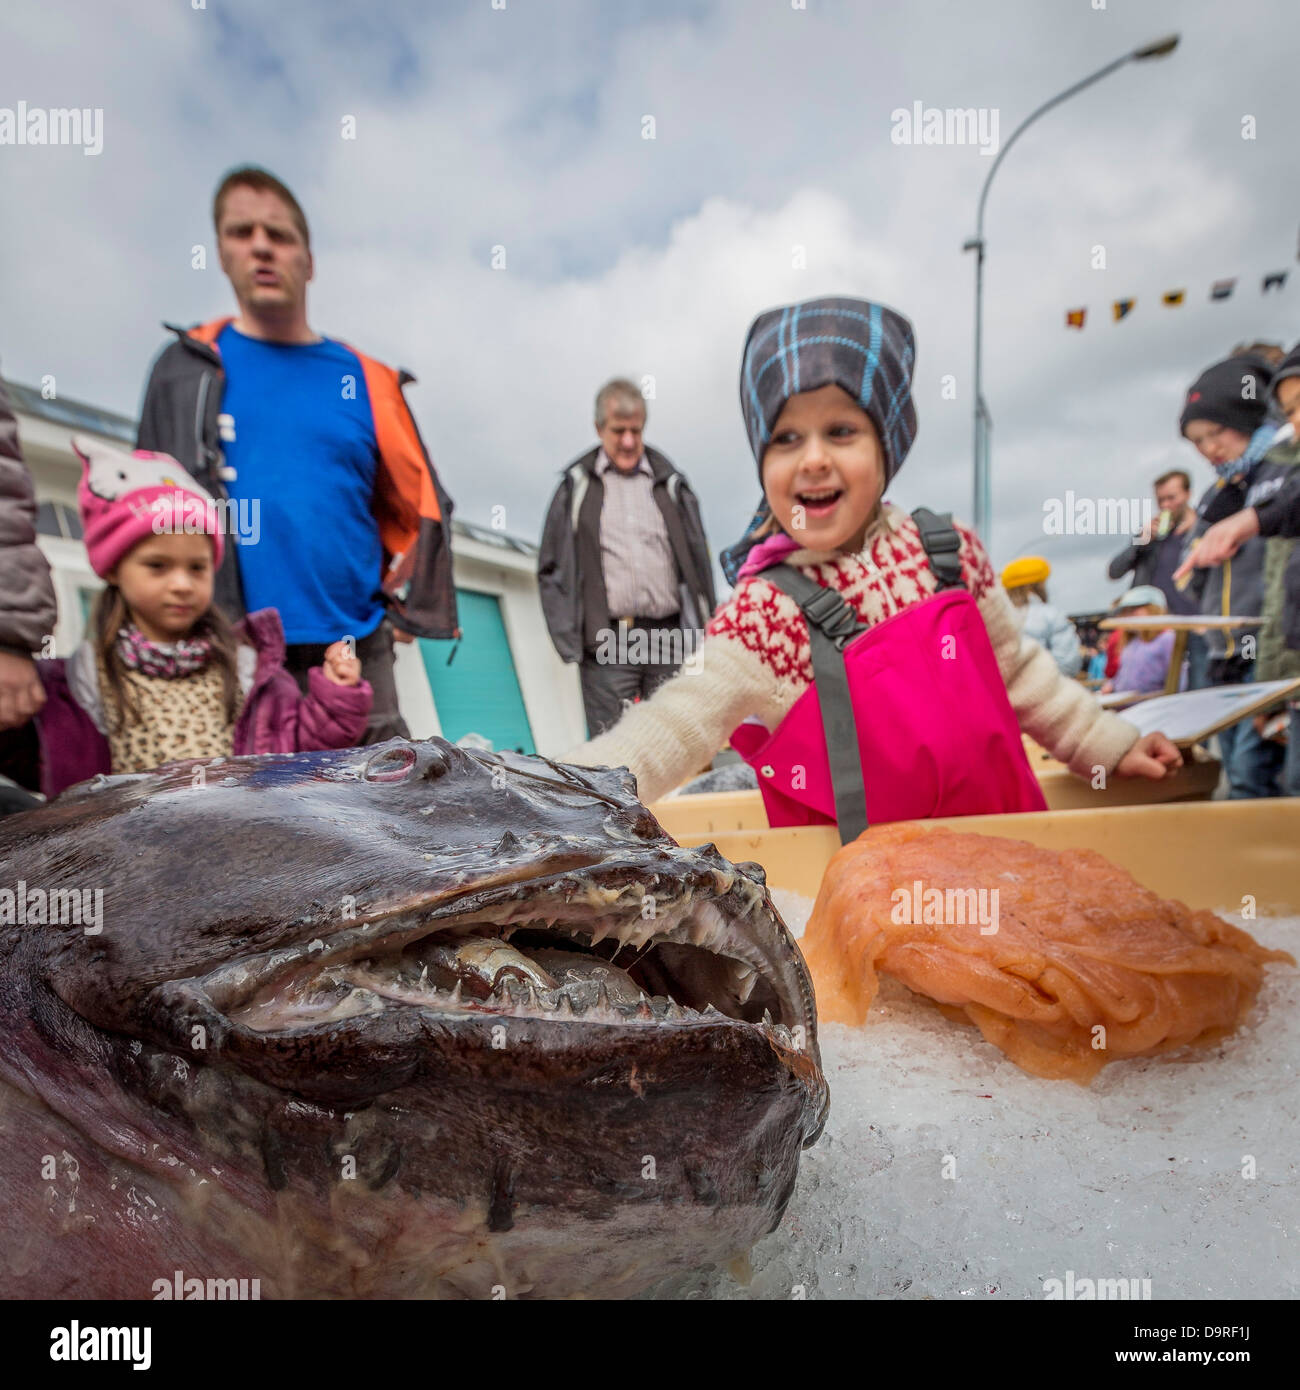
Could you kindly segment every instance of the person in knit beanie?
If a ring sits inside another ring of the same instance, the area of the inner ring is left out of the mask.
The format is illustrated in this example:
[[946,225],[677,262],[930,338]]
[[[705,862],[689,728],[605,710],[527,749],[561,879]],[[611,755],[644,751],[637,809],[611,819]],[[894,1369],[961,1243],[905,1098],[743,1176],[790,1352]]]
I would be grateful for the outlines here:
[[[742,722],[755,721],[774,732],[814,680],[809,632],[800,606],[763,572],[779,563],[837,592],[862,628],[875,626],[933,597],[940,587],[915,520],[883,499],[885,489],[903,466],[918,432],[910,386],[916,351],[912,326],[902,314],[880,303],[835,295],[760,313],[746,336],[740,375],[740,407],[765,496],[754,519],[723,564],[736,587],[708,625],[705,641],[684,672],[628,711],[613,729],[566,755],[569,762],[630,767],[643,800],[652,801],[706,766]],[[1080,684],[1062,677],[1048,652],[1024,635],[980,541],[970,529],[956,522],[950,534],[963,584],[984,622],[1012,710],[1024,730],[1077,772],[1093,776],[1095,768],[1159,778],[1182,761],[1175,747],[1158,734],[1142,738],[1135,726],[1101,709]]]
[[[1245,507],[1211,526],[1201,537],[1195,551],[1186,558],[1175,578],[1189,577],[1196,567],[1216,566],[1233,557],[1245,542],[1257,536],[1300,539],[1300,469],[1293,469],[1280,488],[1257,506]],[[1300,438],[1300,344],[1296,344],[1278,365],[1271,382],[1271,395],[1277,411],[1292,428],[1293,438]],[[1300,650],[1300,602],[1295,602],[1295,639],[1287,644]]]
[[1001,583],[1020,618],[1022,631],[1049,651],[1061,672],[1068,677],[1077,677],[1082,668],[1083,654],[1076,628],[1066,615],[1050,603],[1046,583],[1051,573],[1050,563],[1043,556],[1023,556],[1011,562],[1001,570]]
[[1192,443],[1212,465],[1221,479],[1229,478],[1263,456],[1277,431],[1276,424],[1269,422],[1269,391],[1274,369],[1259,356],[1233,356],[1209,367],[1188,387],[1179,421],[1180,433]]
[[[1209,391],[1186,403],[1179,426],[1215,468],[1216,478],[1198,504],[1199,525],[1174,581],[1195,583],[1202,613],[1263,618],[1262,625],[1209,632],[1208,684],[1232,684],[1290,678],[1300,673],[1300,525],[1286,526],[1288,510],[1300,517],[1300,447],[1295,434],[1300,421],[1300,348],[1295,348],[1268,371],[1271,403],[1288,424],[1280,429],[1271,417],[1245,438],[1255,416],[1240,414],[1232,397],[1234,384],[1256,396],[1258,385],[1238,357],[1209,370],[1200,380],[1216,373],[1230,400],[1217,402]],[[1291,711],[1291,732],[1285,746],[1263,736],[1268,721],[1260,717],[1223,730],[1217,735],[1231,797],[1238,799],[1300,793],[1300,707]]]
[[1233,445],[1239,445],[1238,454],[1268,417],[1268,386],[1272,379],[1272,369],[1264,359],[1248,354],[1241,357],[1228,357],[1205,369],[1187,389],[1178,423],[1179,432],[1194,444],[1210,432],[1203,430],[1189,431],[1189,425],[1198,420],[1240,437],[1224,442],[1224,448],[1215,450],[1215,455],[1227,458]]
[[[1216,475],[1197,505],[1198,523],[1191,536],[1186,557],[1195,557],[1213,527],[1273,498],[1294,473],[1300,454],[1290,431],[1270,415],[1270,393],[1277,368],[1256,354],[1234,355],[1204,370],[1188,389],[1179,418],[1179,431],[1210,464]],[[1217,617],[1265,618],[1264,624],[1209,630],[1206,635],[1207,659],[1204,680],[1209,687],[1258,681],[1257,658],[1276,640],[1280,623],[1266,612],[1271,547],[1256,536],[1213,565],[1200,565],[1191,585],[1201,613]],[[1230,797],[1239,799],[1279,795],[1284,750],[1263,740],[1250,720],[1219,732],[1218,740]],[[1280,562],[1282,541],[1271,545],[1272,559]]]
[[285,643],[279,616],[272,608],[251,614],[233,628],[213,603],[213,578],[223,552],[222,516],[212,497],[171,456],[145,451],[127,452],[88,436],[74,436],[73,447],[83,466],[78,495],[88,559],[105,586],[96,597],[87,637],[70,657],[37,663],[47,700],[32,721],[39,746],[39,790],[48,797],[97,773],[138,773],[176,760],[354,746],[362,738],[373,698],[352,648],[335,642],[303,693],[284,667]]

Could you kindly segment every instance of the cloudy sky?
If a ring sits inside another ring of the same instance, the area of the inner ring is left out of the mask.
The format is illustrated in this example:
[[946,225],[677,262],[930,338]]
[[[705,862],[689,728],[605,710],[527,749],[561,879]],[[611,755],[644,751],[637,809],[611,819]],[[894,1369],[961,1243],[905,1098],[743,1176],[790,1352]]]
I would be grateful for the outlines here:
[[[1245,337],[1291,342],[1300,334],[1300,276],[1264,298],[1261,276],[1294,266],[1300,213],[1298,71],[1292,0],[964,0],[724,0],[278,0],[7,0],[0,21],[0,106],[103,108],[103,150],[0,145],[0,359],[9,378],[32,384],[53,373],[61,393],[133,415],[165,319],[188,323],[233,311],[212,247],[209,197],[222,170],[238,162],[261,162],[294,187],[311,220],[318,272],[309,307],[313,326],[417,374],[410,399],[461,517],[484,524],[503,505],[508,530],[535,539],[560,467],[592,443],[591,394],[612,373],[654,377],[648,438],[677,461],[699,493],[715,551],[737,536],[758,494],[737,403],[738,357],[750,319],[772,304],[834,292],[881,298],[916,324],[919,436],[891,498],[971,516],[973,258],[962,250],[991,161],[977,146],[895,144],[895,109],[987,107],[1004,138],[1037,105],[1113,58],[1175,30],[1183,40],[1172,57],[1123,67],[1035,124],[1000,167],[987,208],[985,387],[993,420],[993,561],[1040,550],[1055,564],[1054,598],[1072,609],[1100,606],[1121,589],[1103,574],[1118,537],[1043,536],[1046,499],[1143,495],[1157,471],[1182,463],[1204,484],[1209,470],[1176,433],[1182,391],[1193,376]],[[1211,281],[1237,275],[1229,301],[1208,302]],[[1085,332],[1064,329],[1065,309],[1087,305]],[[1138,300],[1123,323],[1111,323],[1110,302]],[[1161,308],[1162,291],[1186,287],[1184,307]],[[193,245],[208,246],[208,269],[191,269]]]

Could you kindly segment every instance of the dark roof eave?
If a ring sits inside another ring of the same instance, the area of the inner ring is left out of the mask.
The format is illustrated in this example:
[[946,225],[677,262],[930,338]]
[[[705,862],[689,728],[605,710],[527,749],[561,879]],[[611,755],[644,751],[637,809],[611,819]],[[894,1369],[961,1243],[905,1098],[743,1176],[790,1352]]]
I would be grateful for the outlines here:
[[16,409],[54,424],[97,433],[134,446],[136,435],[136,423],[131,418],[93,406],[72,398],[45,399],[38,389],[17,382],[7,381],[6,386]]

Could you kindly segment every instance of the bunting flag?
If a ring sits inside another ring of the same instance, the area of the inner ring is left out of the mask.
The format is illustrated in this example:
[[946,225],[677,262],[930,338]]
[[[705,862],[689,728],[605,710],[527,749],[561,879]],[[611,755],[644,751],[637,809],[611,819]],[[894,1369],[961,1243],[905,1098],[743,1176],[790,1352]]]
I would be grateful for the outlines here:
[[[1233,296],[1240,277],[1235,276],[1211,282],[1208,299],[1212,302],[1225,301]],[[1287,287],[1289,270],[1281,269],[1262,274],[1260,290],[1261,294],[1267,294],[1275,290],[1281,292]],[[1111,301],[1112,321],[1117,323],[1129,317],[1136,308],[1137,296]],[[1065,324],[1067,329],[1084,330],[1088,311],[1086,306],[1065,310]],[[1188,291],[1186,287],[1164,291],[1160,296],[1160,303],[1165,307],[1179,307],[1185,304]]]

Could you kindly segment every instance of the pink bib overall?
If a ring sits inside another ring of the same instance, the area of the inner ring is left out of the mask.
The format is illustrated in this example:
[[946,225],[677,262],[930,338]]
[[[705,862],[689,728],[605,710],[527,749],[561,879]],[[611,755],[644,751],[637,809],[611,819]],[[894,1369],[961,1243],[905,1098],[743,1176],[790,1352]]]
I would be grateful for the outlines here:
[[[1020,732],[978,605],[964,588],[947,588],[850,639],[841,651],[858,744],[867,823],[1045,809],[1046,802],[1025,754]],[[773,734],[757,723],[741,724],[731,736],[731,745],[755,769],[771,827],[836,823],[836,793],[816,682],[800,696]]]

